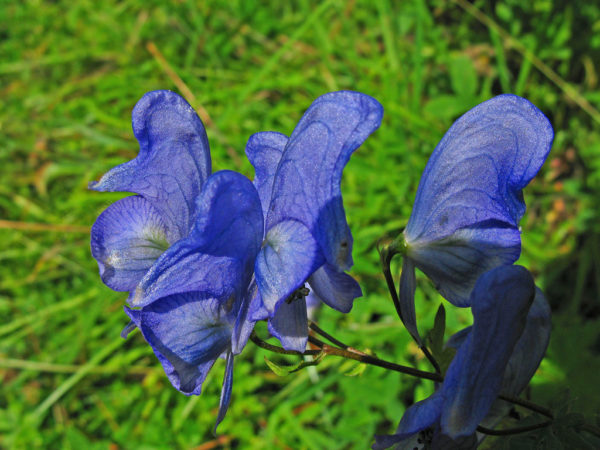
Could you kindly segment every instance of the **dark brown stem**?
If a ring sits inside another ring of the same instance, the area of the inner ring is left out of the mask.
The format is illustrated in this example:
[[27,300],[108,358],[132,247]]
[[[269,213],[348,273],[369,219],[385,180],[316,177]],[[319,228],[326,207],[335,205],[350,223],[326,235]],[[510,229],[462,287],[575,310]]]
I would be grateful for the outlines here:
[[590,424],[584,423],[580,428],[581,430],[586,431],[598,437],[600,437],[600,428],[596,426]]
[[249,338],[256,344],[256,345],[264,349],[275,353],[289,355],[300,355],[298,356],[307,355],[318,355],[322,350],[307,350],[303,353],[298,352],[293,350],[287,350],[277,346],[268,343],[259,338],[253,330]]
[[552,420],[548,420],[540,423],[527,426],[510,428],[501,430],[495,430],[480,426],[477,427],[477,431],[486,435],[499,436],[513,435],[515,434],[524,433],[549,426],[552,424]]
[[[406,366],[404,366],[380,359],[357,351],[349,347],[345,348],[337,348],[326,344],[313,336],[308,337],[309,342],[318,347],[320,350],[307,350],[303,353],[291,350],[286,350],[282,348],[268,343],[259,338],[253,330],[250,339],[258,346],[266,350],[281,354],[302,356],[303,355],[317,355],[321,353],[353,360],[363,363],[406,374],[416,377],[431,380],[440,383],[444,380],[443,376],[437,373],[426,372]],[[543,415],[551,419],[551,420],[532,425],[502,430],[494,430],[479,426],[477,430],[482,433],[496,436],[522,433],[549,426],[554,418],[553,412],[549,409],[524,399],[507,395],[499,394],[497,398],[520,406]],[[586,423],[578,428],[600,437],[600,428]]]
[[536,404],[527,400],[516,397],[504,395],[499,393],[498,398],[511,403],[516,404],[528,409],[539,413],[551,419],[555,418],[554,417],[552,411],[549,409]]
[[390,250],[386,249],[382,249],[380,252],[380,260],[383,272],[387,285],[389,291],[397,313],[398,317],[404,322],[399,299],[398,294],[396,290],[395,283],[392,276],[390,266],[391,261],[394,255]]
[[320,328],[317,324],[312,321],[309,321],[309,328],[311,329],[335,345],[343,349],[348,349],[349,347]]
[[406,366],[404,366],[393,363],[368,355],[334,347],[325,344],[322,348],[322,351],[327,355],[339,356],[348,359],[352,359],[363,363],[380,367],[417,377],[439,382],[443,381],[442,375],[423,371]]
[[[403,323],[404,322],[399,299],[390,267],[391,261],[394,256],[399,253],[398,251],[393,249],[393,245],[388,246],[380,249],[380,260],[384,277],[398,316]],[[435,369],[436,373],[441,374],[441,368],[436,360],[424,344],[422,344],[419,338],[411,334],[411,336],[415,341],[425,356]]]

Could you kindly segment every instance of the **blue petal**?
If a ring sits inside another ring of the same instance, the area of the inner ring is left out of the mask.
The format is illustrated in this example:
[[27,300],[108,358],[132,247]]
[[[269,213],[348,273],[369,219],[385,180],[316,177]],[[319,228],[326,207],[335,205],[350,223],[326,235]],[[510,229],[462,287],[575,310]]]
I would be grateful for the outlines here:
[[527,314],[534,297],[535,289],[532,278],[527,270],[519,266],[501,266],[482,275],[473,290],[472,297],[474,323],[471,331],[459,349],[446,374],[442,389],[444,400],[441,422],[443,433],[453,438],[474,434],[477,426],[489,411],[501,388],[504,371],[515,346],[523,331]]
[[257,191],[251,182],[244,176],[233,171],[223,170],[212,175],[207,182],[201,195],[198,200],[198,216],[190,237],[203,247],[206,253],[217,256],[232,256],[242,261],[245,275],[244,286],[248,285],[253,272],[256,256],[261,247],[263,236],[263,218],[261,206]]
[[[161,363],[169,379],[175,388],[188,395],[193,394],[200,395],[202,383],[216,359],[230,348],[232,325],[223,319],[222,303],[218,300],[199,293],[189,293],[166,297],[142,309],[139,313],[139,327]],[[134,310],[127,309],[131,319],[135,321]]]
[[443,396],[440,395],[440,391],[437,391],[426,399],[416,403],[406,410],[396,430],[396,435],[404,438],[431,426],[437,422],[440,417],[444,400]]
[[264,306],[271,316],[279,304],[284,301],[297,289],[302,286],[309,276],[324,262],[317,244],[309,230],[300,221],[288,220],[279,223],[269,230],[262,248],[259,253],[255,265],[255,275]]
[[415,274],[415,269],[412,260],[408,258],[404,258],[402,268],[400,280],[399,298],[402,317],[402,321],[409,332],[417,342],[420,345],[422,341],[419,334],[416,321],[415,304],[416,279]]
[[376,442],[372,446],[372,450],[381,450],[389,448],[393,446],[393,450],[418,450],[430,448],[423,445],[423,438],[420,432],[403,439],[398,438],[396,435],[375,435]]
[[[252,321],[258,321],[267,319],[270,315],[263,302],[260,293],[256,284],[256,280],[253,280],[251,287],[249,289],[253,294],[249,309],[249,316]],[[256,288],[254,291],[254,287]]]
[[226,358],[226,365],[220,400],[219,410],[217,419],[214,427],[213,432],[215,435],[218,426],[224,418],[228,409],[230,403],[233,379],[233,353],[228,351]]
[[553,140],[553,130],[547,118],[535,106],[525,99],[512,95],[500,95],[475,107],[456,121],[435,149],[423,173],[417,193],[414,208],[405,232],[410,241],[437,240],[448,236],[459,229],[490,220],[497,220],[516,226],[525,211],[521,191],[537,173],[547,156]]
[[362,296],[362,291],[358,283],[349,275],[343,272],[338,272],[335,267],[325,264],[315,272],[314,272],[308,280],[310,286],[318,298],[332,308],[344,313],[349,313],[352,307],[354,299]]
[[513,354],[510,359],[504,375],[502,391],[508,395],[515,396],[519,395],[525,388],[539,366],[543,358],[549,343],[551,328],[551,311],[549,305],[540,289],[536,287],[536,294],[532,305],[527,316],[525,328],[514,349]]
[[284,220],[295,219],[303,223],[311,230],[329,263],[341,271],[349,269],[352,264],[351,252],[352,238],[345,218],[340,187],[342,172],[352,153],[380,124],[383,112],[381,105],[373,98],[357,92],[343,91],[324,95],[318,98],[305,113],[292,134],[283,154],[275,175],[269,211],[266,221],[267,229]]
[[156,260],[168,247],[175,238],[169,231],[157,210],[143,198],[138,196],[131,196],[118,201],[111,205],[98,217],[91,230],[91,249],[93,257],[97,260],[101,277],[105,284],[116,291],[129,291],[133,289]]
[[[536,294],[532,305],[527,316],[525,328],[515,347],[504,373],[501,392],[507,395],[516,397],[525,389],[541,362],[548,346],[551,329],[551,313],[550,308],[541,290],[536,287]],[[481,424],[486,427],[493,428],[509,411],[513,405],[498,398]]]
[[400,422],[394,435],[375,435],[376,443],[371,447],[375,450],[384,449],[400,443],[410,438],[417,433],[436,424],[440,417],[444,400],[443,396],[437,391],[425,400],[416,403],[406,410]]
[[232,353],[235,355],[241,353],[247,342],[257,320],[261,320],[267,317],[263,317],[260,319],[253,319],[253,313],[256,309],[258,304],[262,303],[258,289],[255,283],[251,283],[251,285],[244,296],[237,313],[236,319],[232,335]]
[[[466,436],[454,439],[438,431],[434,434],[429,448],[432,450],[473,450],[477,448],[477,440],[476,433]],[[405,450],[413,450],[414,447],[408,448]]]
[[446,341],[445,346],[451,348],[458,350],[462,344],[463,344],[470,333],[472,328],[472,325],[461,330],[454,334]]
[[[493,265],[486,260],[494,258],[498,248],[505,254],[501,259],[511,263],[518,258],[520,248],[515,243],[518,239],[518,223],[525,210],[521,191],[536,174],[545,160],[552,144],[553,130],[547,118],[529,101],[513,95],[501,95],[479,105],[458,119],[435,149],[426,167],[420,182],[411,216],[404,233],[407,241],[409,254],[429,277],[433,277],[431,266],[435,265],[436,254],[410,255],[411,251],[422,252],[422,248],[436,241],[445,240],[444,247],[459,245],[458,255],[466,261],[460,268],[461,272],[469,266],[489,268]],[[446,269],[459,259],[455,258],[439,270],[444,274],[434,281],[451,302],[463,306],[467,304],[469,282],[463,286],[445,286],[453,277]],[[480,255],[472,255],[470,250],[464,251],[464,239],[472,240],[474,249],[479,241],[484,243]],[[515,237],[510,237],[510,246],[503,243],[506,229],[512,229]],[[459,231],[469,229],[467,235],[455,236]],[[429,267],[424,266],[425,257],[429,262]],[[475,256],[478,261],[472,261],[471,256]]]
[[254,183],[260,196],[264,216],[267,217],[272,191],[274,178],[285,147],[288,141],[288,137],[283,134],[275,132],[260,132],[252,135],[249,139],[246,146],[246,154],[250,162],[255,169],[255,176]]
[[208,140],[202,123],[191,106],[181,96],[169,91],[154,91],[145,94],[135,107],[132,114],[133,131],[140,144],[140,152],[136,158],[114,168],[103,176],[99,182],[90,184],[90,188],[99,191],[125,191],[139,194],[149,201],[159,211],[169,227],[178,230],[178,238],[186,236],[194,221],[196,213],[195,200],[211,170],[211,165]]
[[284,348],[288,350],[293,350],[301,352],[305,352],[308,336],[308,325],[306,301],[303,297],[289,302],[282,302],[278,307],[273,317],[269,319],[268,325],[269,332],[279,340]]
[[312,291],[305,297],[307,306],[307,315],[309,320],[313,320],[317,312],[323,303],[321,299]]
[[243,271],[240,261],[236,258],[210,255],[202,252],[202,247],[195,247],[193,241],[186,239],[176,243],[166,252],[148,272],[134,291],[129,295],[128,302],[131,306],[138,307],[146,306],[159,299],[174,294],[197,291],[206,293],[216,298],[237,298],[241,295]]
[[511,264],[518,259],[520,252],[520,231],[516,228],[498,228],[494,226],[490,228],[467,228],[456,231],[453,235],[426,245],[418,245],[410,246],[407,251],[407,259],[413,260],[415,265],[425,273],[434,283],[441,295],[456,306],[470,306],[470,294],[479,276],[489,270],[500,265]]
[[145,306],[162,297],[178,293],[197,291],[208,293],[216,298],[228,298],[233,295],[238,306],[251,279],[254,262],[262,241],[263,225],[260,202],[256,190],[250,181],[242,175],[228,171],[222,171],[214,174],[209,178],[198,200],[198,209],[199,213],[195,226],[188,237],[175,243],[161,256],[147,273],[128,300],[132,306]]
[[120,336],[124,339],[126,339],[132,331],[136,328],[137,328],[137,325],[135,321],[131,320],[123,329],[120,334]]

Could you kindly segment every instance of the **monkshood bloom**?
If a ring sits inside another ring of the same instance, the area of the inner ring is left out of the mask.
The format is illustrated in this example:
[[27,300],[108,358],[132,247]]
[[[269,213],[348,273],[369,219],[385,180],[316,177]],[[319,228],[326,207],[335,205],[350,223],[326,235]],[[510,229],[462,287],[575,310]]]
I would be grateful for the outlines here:
[[[526,388],[541,362],[548,346],[551,332],[551,312],[550,307],[541,290],[536,287],[535,297],[527,316],[525,329],[517,343],[509,360],[503,376],[501,391],[505,395],[516,397]],[[513,405],[501,399],[496,399],[492,406],[480,425],[489,428],[494,428],[508,413]],[[472,327],[468,327],[452,336],[446,344],[458,349],[470,333]],[[486,435],[477,433],[479,443]]]
[[534,286],[532,277],[527,270],[519,266],[500,266],[482,275],[478,280],[471,294],[474,325],[452,336],[448,345],[458,346],[458,351],[449,367],[442,385],[428,398],[411,406],[405,413],[394,435],[388,436],[377,436],[373,449],[380,449],[398,446],[394,448],[412,448],[425,444],[432,449],[475,448],[479,439],[475,432],[478,424],[493,425],[507,412],[506,403],[496,399],[500,392],[510,395],[518,395],[525,387],[540,363],[548,343],[550,328],[549,308],[541,292]]
[[259,193],[265,219],[265,238],[255,266],[255,276],[261,298],[260,307],[252,313],[255,318],[269,318],[269,331],[281,341],[284,348],[305,351],[308,332],[304,284],[308,283],[313,293],[330,307],[345,313],[350,311],[354,298],[362,295],[359,285],[353,278],[344,272],[352,266],[352,238],[345,216],[340,187],[342,172],[351,155],[380,124],[383,112],[381,105],[374,98],[358,92],[342,91],[326,94],[316,99],[303,116],[289,138],[282,134],[273,132],[255,133],[248,141],[246,153],[255,170],[255,184]]
[[424,272],[435,284],[441,295],[456,306],[472,306],[470,292],[480,275],[492,268],[504,264],[511,264],[519,258],[521,245],[519,223],[525,211],[522,190],[538,172],[550,150],[553,138],[553,129],[543,113],[527,100],[514,95],[500,95],[473,108],[455,122],[437,146],[429,160],[421,178],[412,212],[403,236],[403,265],[400,283],[400,303],[405,325],[414,337],[420,341],[416,324],[414,304],[415,282],[415,266]]
[[206,134],[202,123],[190,105],[181,96],[169,91],[156,91],[145,94],[135,106],[132,115],[133,132],[141,147],[137,158],[113,168],[98,181],[90,183],[90,189],[101,191],[118,191],[138,194],[118,201],[110,206],[98,217],[91,230],[91,253],[98,262],[101,278],[106,285],[117,291],[132,291],[157,258],[171,245],[189,234],[198,213],[196,200],[211,170],[210,153]]
[[263,229],[262,211],[258,195],[252,183],[242,175],[229,171],[220,171],[209,177],[196,202],[196,219],[187,237],[178,241],[162,253],[145,275],[129,299],[130,304],[142,309],[125,308],[127,313],[151,346],[174,387],[186,395],[199,395],[204,379],[218,357],[226,359],[226,366],[217,425],[223,419],[230,400],[233,377],[233,356],[241,352],[247,341],[254,325],[248,315],[250,302],[254,295],[251,283],[255,260],[262,243]]

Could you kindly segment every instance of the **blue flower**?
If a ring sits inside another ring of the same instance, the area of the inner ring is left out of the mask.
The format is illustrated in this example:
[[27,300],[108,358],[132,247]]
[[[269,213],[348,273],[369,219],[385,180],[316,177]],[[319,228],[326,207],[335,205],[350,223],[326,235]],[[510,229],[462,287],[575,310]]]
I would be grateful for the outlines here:
[[264,226],[260,200],[253,184],[242,175],[225,171],[210,175],[211,164],[207,137],[202,123],[192,108],[177,94],[167,91],[156,91],[145,94],[133,110],[133,131],[140,144],[140,152],[136,158],[111,170],[89,188],[100,191],[123,191],[137,194],[114,203],[101,214],[92,228],[92,254],[97,259],[103,281],[112,289],[130,292],[126,312],[133,322],[123,331],[124,338],[136,325],[156,354],[173,386],[186,395],[200,394],[203,381],[218,357],[225,358],[226,366],[217,425],[223,418],[229,404],[233,377],[233,356],[241,352],[255,324],[248,313],[256,287],[251,283],[255,260],[262,241]]
[[162,254],[147,272],[129,299],[131,306],[142,306],[139,310],[126,307],[126,312],[151,346],[174,387],[186,395],[199,395],[204,379],[218,357],[226,358],[226,366],[217,425],[223,419],[230,400],[233,375],[233,356],[241,352],[255,324],[249,316],[250,303],[255,294],[251,283],[255,260],[261,245],[263,233],[263,219],[259,197],[252,183],[242,175],[229,171],[220,171],[210,176],[196,202],[196,219],[188,236],[175,243]]
[[352,238],[345,216],[340,187],[342,172],[352,153],[380,125],[383,109],[375,99],[357,92],[343,91],[323,95],[313,102],[301,119],[289,139],[283,134],[272,132],[255,133],[248,141],[246,153],[256,172],[254,183],[259,193],[265,218],[265,238],[255,266],[255,274],[262,305],[261,309],[253,312],[254,317],[269,318],[269,331],[281,341],[284,348],[304,351],[307,340],[307,324],[306,301],[302,292],[297,291],[307,282],[315,295],[331,307],[342,312],[350,312],[354,298],[362,295],[358,282],[344,272],[352,266]]
[[197,215],[196,199],[211,171],[210,153],[206,134],[202,123],[190,105],[181,96],[169,91],[155,91],[145,94],[135,107],[132,114],[133,131],[141,147],[137,158],[114,168],[104,175],[99,182],[90,183],[90,188],[99,191],[120,191],[138,194],[118,201],[110,206],[98,217],[91,230],[91,253],[98,262],[101,278],[106,285],[117,291],[132,291],[154,262],[169,246],[188,235]]
[[553,130],[547,118],[529,101],[514,95],[501,95],[477,106],[458,119],[448,131],[434,151],[422,175],[411,216],[404,232],[403,265],[400,283],[400,302],[404,323],[415,338],[419,340],[414,307],[415,265],[432,280],[443,297],[457,306],[471,306],[470,294],[476,281],[482,273],[502,264],[511,264],[518,259],[520,252],[520,232],[518,224],[525,211],[522,190],[538,172],[550,150],[553,138]]
[[388,436],[376,436],[375,449],[381,449],[400,444],[405,445],[428,442],[432,449],[475,448],[478,438],[475,432],[478,425],[494,426],[507,411],[507,403],[496,399],[500,392],[510,395],[517,395],[524,389],[540,363],[548,343],[550,330],[550,314],[548,306],[540,290],[535,288],[532,277],[527,270],[519,266],[500,266],[484,274],[478,279],[470,297],[474,319],[474,325],[458,333],[449,340],[448,344],[459,348],[447,372],[443,383],[432,396],[410,407],[405,413],[394,435]]

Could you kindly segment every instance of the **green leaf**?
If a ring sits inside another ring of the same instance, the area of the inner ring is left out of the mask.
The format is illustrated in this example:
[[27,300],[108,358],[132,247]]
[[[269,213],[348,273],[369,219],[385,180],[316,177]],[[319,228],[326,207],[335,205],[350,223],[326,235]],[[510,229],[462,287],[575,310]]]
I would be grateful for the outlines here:
[[267,365],[276,375],[281,376],[286,376],[291,373],[296,372],[306,367],[318,365],[321,362],[325,355],[325,353],[321,352],[314,359],[306,361],[307,360],[300,361],[299,363],[292,365],[280,365],[271,361],[265,356],[264,359]]
[[471,99],[475,97],[478,85],[477,75],[472,61],[469,57],[462,55],[450,59],[450,75],[453,91],[461,98]]
[[449,119],[455,117],[464,112],[464,109],[458,97],[451,95],[440,95],[428,101],[424,108],[424,112],[428,115],[443,119]]
[[[358,376],[362,375],[366,369],[368,365],[367,364],[352,360],[348,360],[346,363],[341,366],[341,370],[345,376],[351,377]],[[374,352],[369,349],[365,349],[364,353],[371,356],[375,356]]]
[[434,320],[434,326],[429,333],[426,340],[427,344],[430,349],[433,356],[440,366],[442,373],[445,373],[456,352],[455,348],[444,348],[444,339],[446,324],[446,317],[444,305],[440,304]]

